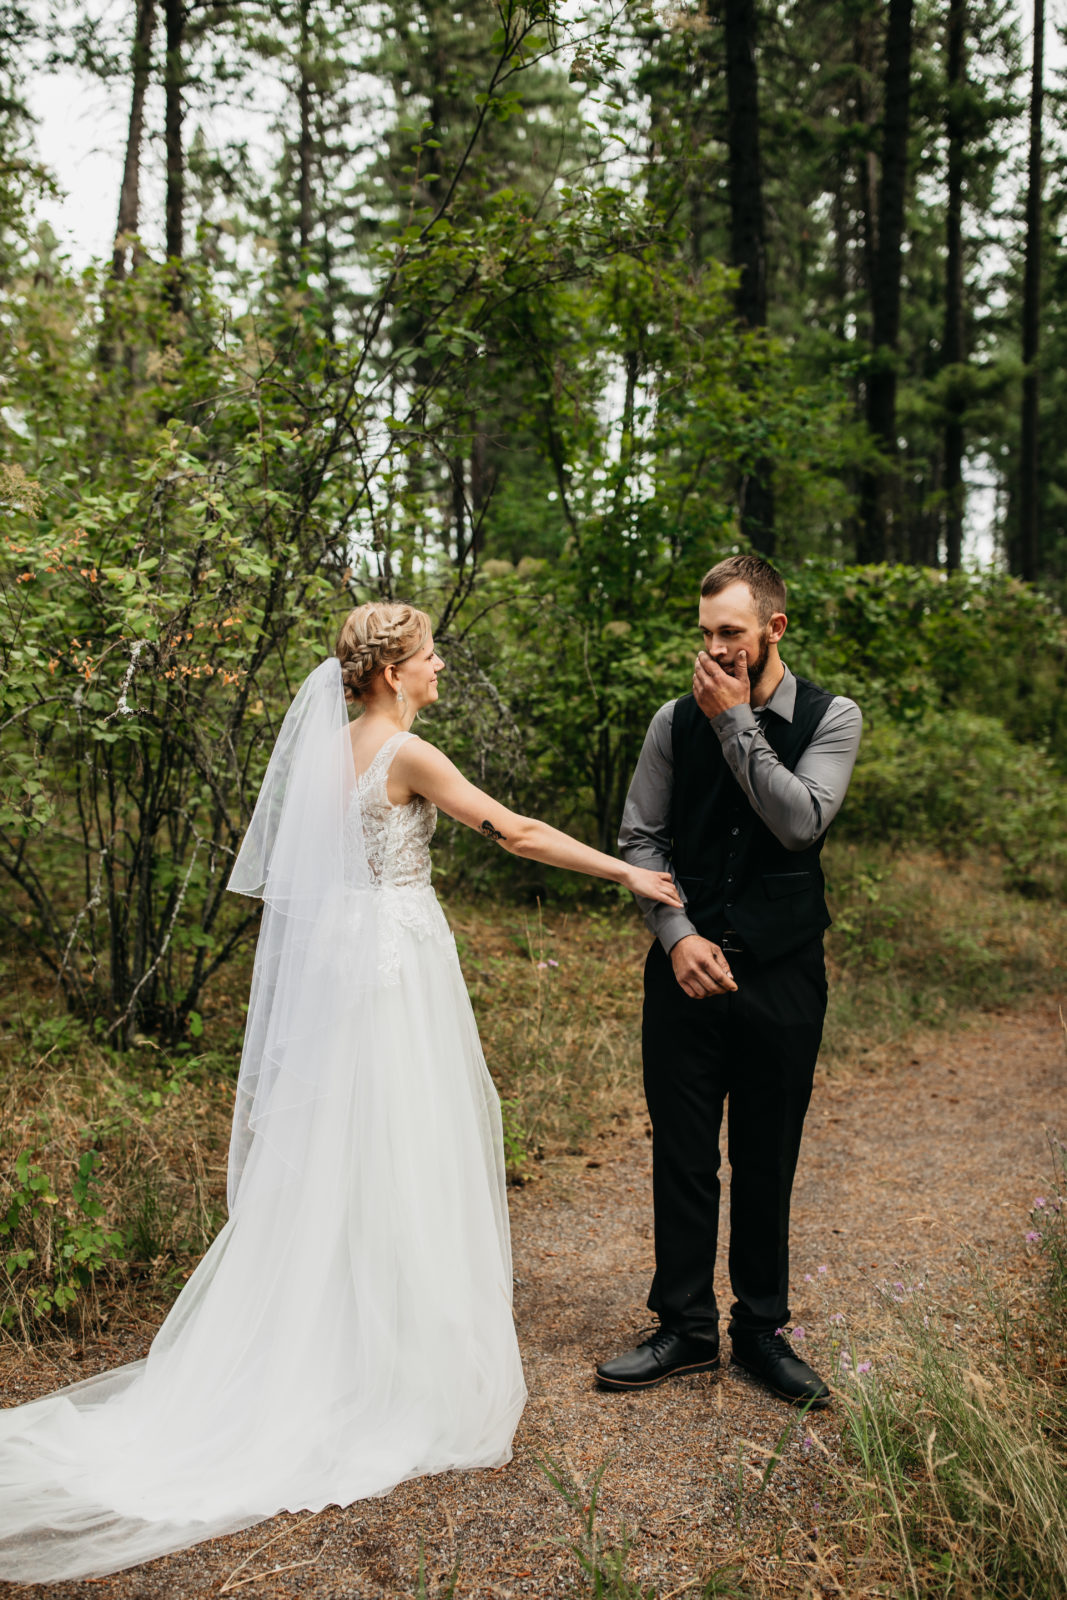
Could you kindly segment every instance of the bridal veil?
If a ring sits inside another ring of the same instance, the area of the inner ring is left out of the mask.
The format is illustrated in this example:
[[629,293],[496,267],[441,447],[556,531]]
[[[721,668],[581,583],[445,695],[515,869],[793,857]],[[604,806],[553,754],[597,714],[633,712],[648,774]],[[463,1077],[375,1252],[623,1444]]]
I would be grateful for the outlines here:
[[[229,1219],[181,1293],[143,1359],[0,1414],[0,1579],[38,1581],[101,1575],[261,1521],[281,1510],[316,1510],[379,1493],[416,1474],[505,1462],[525,1394],[511,1316],[511,1273],[497,1104],[447,926],[437,939],[403,926],[404,893],[378,893],[367,858],[339,664],[331,658],[305,679],[284,721],[228,888],[264,901],[236,1099],[229,1167]],[[388,940],[403,958],[385,978],[379,960],[383,917],[394,917]]]

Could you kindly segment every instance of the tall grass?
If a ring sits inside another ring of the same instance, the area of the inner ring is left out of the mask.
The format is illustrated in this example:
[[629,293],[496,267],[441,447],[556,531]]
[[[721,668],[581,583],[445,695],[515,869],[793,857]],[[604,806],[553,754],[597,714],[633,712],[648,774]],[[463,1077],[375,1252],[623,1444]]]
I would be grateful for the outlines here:
[[933,850],[901,852],[888,845],[862,845],[832,839],[824,858],[834,923],[826,942],[831,994],[821,1059],[834,1071],[855,1064],[915,1030],[960,1024],[983,1012],[1016,1005],[1033,994],[1054,994],[1066,971],[1067,913],[1063,904],[1006,888],[998,860],[950,859]]
[[81,1021],[53,1005],[44,979],[8,970],[4,975],[9,998],[8,1021],[0,1049],[0,1331],[30,1342],[60,1329],[84,1337],[146,1299],[168,1303],[213,1238],[224,1218],[225,1154],[233,1084],[219,1072],[220,1056],[162,1052],[148,1040],[122,1055],[109,1049]]
[[971,1600],[1050,1600],[1067,1595],[1067,1364],[1064,1359],[1067,1166],[1063,1145],[1053,1144],[1059,1172],[1032,1235],[1040,1250],[1037,1296],[1020,1300],[1018,1290],[981,1283],[980,1315],[968,1325],[957,1322],[960,1313],[902,1294],[878,1363],[881,1378],[848,1384],[841,1400],[845,1438],[852,1467],[843,1484],[873,1544],[895,1555],[904,1594]]

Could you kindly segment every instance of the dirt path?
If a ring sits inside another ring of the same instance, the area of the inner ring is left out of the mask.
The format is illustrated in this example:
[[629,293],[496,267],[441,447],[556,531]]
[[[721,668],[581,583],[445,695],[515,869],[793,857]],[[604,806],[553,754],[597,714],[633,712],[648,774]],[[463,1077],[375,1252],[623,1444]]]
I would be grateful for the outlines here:
[[[590,1382],[594,1360],[627,1347],[640,1324],[651,1265],[648,1138],[637,1108],[628,1123],[512,1198],[517,1318],[530,1393],[511,1466],[498,1472],[417,1480],[378,1500],[304,1519],[295,1515],[95,1583],[4,1590],[58,1600],[173,1600],[225,1591],[264,1600],[297,1595],[319,1600],[415,1596],[421,1544],[427,1595],[437,1595],[457,1559],[464,1597],[565,1596],[577,1569],[563,1547],[577,1534],[578,1521],[538,1468],[537,1456],[588,1482],[604,1462],[603,1531],[617,1541],[623,1521],[633,1537],[630,1575],[681,1596],[695,1577],[735,1550],[739,1445],[754,1463],[774,1446],[790,1413],[734,1369],[667,1385],[642,1396],[601,1395]],[[970,1251],[1003,1268],[1019,1258],[1030,1205],[1050,1170],[1042,1126],[1067,1131],[1067,1057],[1059,1019],[1051,1006],[995,1020],[983,1029],[930,1040],[917,1057],[880,1065],[879,1074],[820,1084],[812,1106],[795,1194],[793,1246],[794,1318],[805,1327],[814,1364],[828,1366],[832,1315],[843,1314],[858,1343],[879,1318],[874,1287],[881,1280],[952,1282]],[[821,1458],[799,1432],[774,1479],[780,1506],[792,1504],[800,1520],[818,1520]],[[23,1400],[69,1376],[37,1365],[10,1374],[3,1400]],[[836,1424],[828,1413],[810,1424],[833,1449]],[[109,1363],[103,1352],[81,1374]]]

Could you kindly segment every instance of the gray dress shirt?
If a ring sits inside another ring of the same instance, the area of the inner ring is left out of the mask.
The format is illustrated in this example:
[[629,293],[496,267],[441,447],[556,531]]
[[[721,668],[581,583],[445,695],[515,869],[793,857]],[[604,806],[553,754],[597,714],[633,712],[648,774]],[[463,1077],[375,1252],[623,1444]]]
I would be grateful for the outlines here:
[[[762,731],[768,718],[776,715],[791,723],[795,707],[797,682],[789,668],[764,707],[743,704],[728,709],[710,721],[728,765],[758,816],[787,849],[802,850],[823,835],[842,805],[857,755],[862,727],[861,711],[852,700],[838,696],[832,700],[793,772],[782,764]],[[648,729],[626,800],[619,838],[620,854],[628,863],[655,870],[671,870],[669,820],[673,781],[672,728],[675,700],[658,709]],[[638,897],[638,905],[649,929],[668,952],[680,939],[697,931],[684,911]]]

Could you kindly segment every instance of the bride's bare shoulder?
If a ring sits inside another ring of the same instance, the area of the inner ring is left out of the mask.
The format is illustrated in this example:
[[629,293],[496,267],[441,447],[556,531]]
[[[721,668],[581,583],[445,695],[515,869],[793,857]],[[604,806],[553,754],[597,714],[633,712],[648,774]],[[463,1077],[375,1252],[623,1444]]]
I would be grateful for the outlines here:
[[[347,735],[352,753],[352,757],[357,776],[361,776],[369,767],[385,744],[395,737],[398,730],[394,728],[390,729],[387,725],[379,726],[372,723],[362,726],[363,718],[358,718],[349,724]],[[405,739],[397,751],[398,756],[411,741]]]

